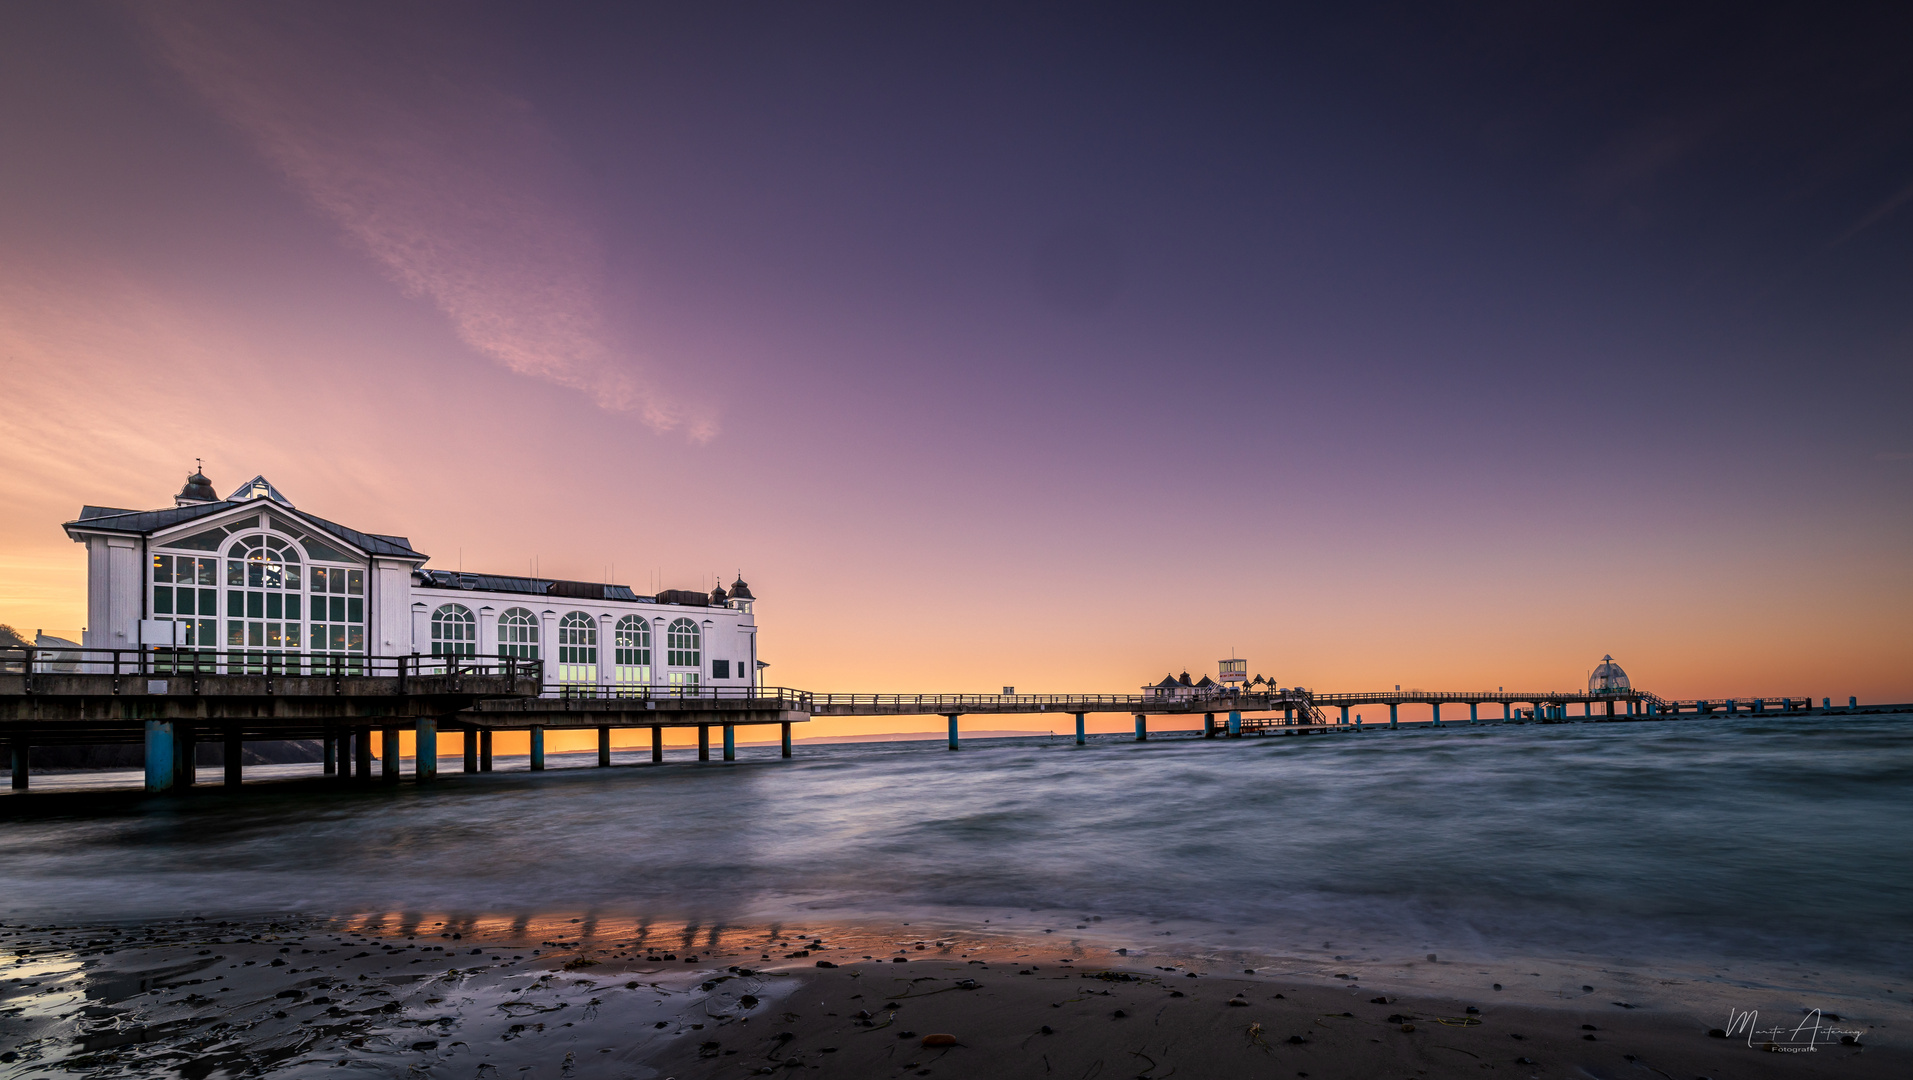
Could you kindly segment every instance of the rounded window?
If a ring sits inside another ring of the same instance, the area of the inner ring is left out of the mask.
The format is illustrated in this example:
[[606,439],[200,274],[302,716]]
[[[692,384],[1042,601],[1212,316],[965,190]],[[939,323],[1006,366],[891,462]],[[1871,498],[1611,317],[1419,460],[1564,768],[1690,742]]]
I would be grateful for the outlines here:
[[443,605],[432,614],[431,623],[432,654],[448,656],[475,656],[477,643],[477,621],[473,612],[462,604]]
[[558,628],[558,643],[559,683],[566,685],[591,685],[596,683],[597,645],[597,628],[595,618],[583,612],[571,612],[561,618]]
[[511,608],[501,614],[498,625],[499,637],[499,655],[506,657],[534,660],[539,659],[539,623],[533,612],[523,608]]

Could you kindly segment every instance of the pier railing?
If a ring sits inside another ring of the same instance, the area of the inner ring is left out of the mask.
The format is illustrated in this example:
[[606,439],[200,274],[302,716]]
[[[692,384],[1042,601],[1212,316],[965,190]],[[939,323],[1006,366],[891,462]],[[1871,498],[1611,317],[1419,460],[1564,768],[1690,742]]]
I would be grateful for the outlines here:
[[597,701],[666,701],[699,700],[748,703],[783,710],[809,710],[815,695],[793,688],[702,685],[587,685],[559,685],[556,696],[559,700],[587,704]]
[[24,692],[31,693],[50,676],[228,676],[307,677],[342,679],[397,678],[402,693],[409,679],[427,676],[494,676],[534,682],[542,680],[542,662],[518,657],[401,655],[397,657],[331,653],[305,653],[257,649],[228,650],[164,647],[121,649],[82,647],[47,648],[11,646],[0,648],[0,675],[24,676]]
[[1140,710],[1172,703],[1212,701],[1225,705],[1232,702],[1258,706],[1271,702],[1279,709],[1285,702],[1307,701],[1307,692],[1300,690],[1261,692],[1218,690],[1185,694],[1121,694],[1115,695],[1069,694],[875,693],[812,693],[809,698],[817,706],[855,706],[904,709],[928,712],[944,711],[962,712],[967,708],[999,709],[1026,706],[1053,706],[1059,711],[1067,711],[1076,706],[1100,712],[1110,706],[1134,707]]

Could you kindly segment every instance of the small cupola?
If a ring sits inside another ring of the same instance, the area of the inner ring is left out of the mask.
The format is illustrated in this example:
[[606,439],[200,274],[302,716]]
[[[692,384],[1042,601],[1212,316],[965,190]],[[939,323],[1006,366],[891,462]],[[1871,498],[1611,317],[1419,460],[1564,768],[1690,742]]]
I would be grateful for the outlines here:
[[209,480],[200,468],[196,468],[194,472],[187,478],[184,486],[175,498],[176,507],[182,507],[217,502],[219,499]]
[[726,606],[729,599],[725,590],[720,583],[712,591],[710,595],[711,606]]
[[733,599],[751,600],[755,599],[746,582],[742,579],[741,574],[736,579],[731,587],[730,594]]

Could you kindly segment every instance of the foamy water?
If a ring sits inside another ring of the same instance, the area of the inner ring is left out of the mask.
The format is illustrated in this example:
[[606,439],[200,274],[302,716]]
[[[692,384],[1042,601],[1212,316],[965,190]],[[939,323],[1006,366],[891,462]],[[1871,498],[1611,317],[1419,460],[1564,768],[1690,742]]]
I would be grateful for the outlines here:
[[1550,957],[1766,979],[1868,980],[1895,988],[1913,960],[1913,871],[1906,856],[1913,812],[1913,717],[1889,716],[1474,727],[1233,741],[1178,738],[969,742],[958,754],[921,743],[804,747],[787,763],[771,748],[742,748],[739,761],[446,778],[432,787],[272,790],[152,800],[90,818],[15,813],[0,829],[0,906],[10,918],[112,919],[164,914],[416,912],[495,916],[583,913],[718,925],[780,920],[961,924],[1026,934],[1091,932],[1137,951],[1216,949],[1289,957],[1451,955],[1482,961]]

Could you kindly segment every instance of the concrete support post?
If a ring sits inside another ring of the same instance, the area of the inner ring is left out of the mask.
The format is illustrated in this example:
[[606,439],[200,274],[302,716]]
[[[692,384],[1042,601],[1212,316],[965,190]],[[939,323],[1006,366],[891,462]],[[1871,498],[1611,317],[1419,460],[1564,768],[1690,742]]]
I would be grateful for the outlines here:
[[147,720],[144,725],[145,790],[154,793],[170,792],[174,785],[174,768],[173,725],[169,721]]
[[1437,701],[1432,703],[1432,710],[1433,726],[1438,727],[1442,727],[1441,718],[1441,703]]
[[1146,715],[1141,713],[1134,714],[1135,726],[1135,735],[1136,741],[1147,741],[1148,736]]
[[543,726],[531,726],[529,730],[529,745],[530,771],[545,771],[545,730]]
[[400,778],[400,741],[398,727],[388,726],[381,729],[381,781],[387,783],[397,783]]
[[489,729],[484,729],[477,733],[479,749],[479,771],[484,772],[493,771],[493,732]]
[[698,725],[698,761],[710,761],[709,725]]
[[29,783],[30,743],[25,735],[13,737],[10,743],[11,771],[11,789],[18,791],[27,790]]
[[1584,717],[1590,717],[1593,715],[1591,710],[1592,702],[1588,701],[1582,701]]
[[793,756],[792,733],[792,724],[787,721],[781,724],[781,757],[787,760]]
[[193,726],[183,723],[176,723],[174,744],[176,788],[183,790],[192,788],[196,782],[196,746]]
[[323,738],[323,776],[335,776],[338,771],[338,745],[336,733],[328,731]]
[[611,763],[611,728],[607,726],[602,726],[597,729],[598,739],[598,767],[609,767]]
[[1212,711],[1204,714],[1203,723],[1203,738],[1208,739],[1215,738],[1217,733],[1215,721],[1215,715]]
[[[1080,712],[1075,714],[1075,741],[1078,746],[1086,745],[1086,714]],[[1212,728],[1213,722],[1213,714],[1209,714],[1206,724]]]
[[1340,707],[1340,722],[1343,726],[1349,724],[1349,708],[1346,704]]
[[1240,738],[1242,721],[1240,711],[1231,710],[1227,717],[1227,730],[1229,738]]
[[223,782],[225,787],[239,787],[243,781],[243,742],[240,728],[230,727],[224,731],[222,760],[224,771]]
[[947,720],[947,750],[955,751],[960,748],[959,735],[959,714],[946,714]]
[[1398,726],[1398,705],[1391,703],[1389,706],[1389,726],[1392,728]]
[[723,752],[723,760],[732,761],[736,760],[735,730],[734,725],[726,724],[722,726]]
[[[664,759],[664,748],[662,728],[654,725],[651,729],[652,759],[653,763],[662,763]],[[789,724],[785,725],[787,732]]]
[[357,778],[362,781],[370,779],[372,758],[371,736],[372,728],[362,727],[355,730],[353,735]]
[[1469,707],[1469,723],[1472,725],[1478,724],[1478,703],[1474,702],[1470,702]]
[[416,720],[415,739],[415,781],[420,782],[429,782],[435,780],[437,773],[437,728],[436,719],[429,717],[421,717]]
[[467,774],[474,774],[480,770],[479,755],[479,732],[475,727],[467,726],[464,730],[461,738],[462,748],[462,771]]

